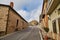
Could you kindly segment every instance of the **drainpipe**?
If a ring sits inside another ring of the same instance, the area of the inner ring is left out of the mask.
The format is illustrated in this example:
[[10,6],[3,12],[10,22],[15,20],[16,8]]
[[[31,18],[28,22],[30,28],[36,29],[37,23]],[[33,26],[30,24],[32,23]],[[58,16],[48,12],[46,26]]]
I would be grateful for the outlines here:
[[9,7],[7,18],[6,29],[5,35],[6,33],[7,35],[7,30],[8,26],[9,16],[10,9]]

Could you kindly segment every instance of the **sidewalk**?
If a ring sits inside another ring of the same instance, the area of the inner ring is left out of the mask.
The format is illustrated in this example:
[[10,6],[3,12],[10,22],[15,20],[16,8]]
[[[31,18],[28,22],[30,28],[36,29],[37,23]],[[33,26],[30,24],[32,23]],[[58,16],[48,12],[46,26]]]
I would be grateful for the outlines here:
[[40,24],[39,26],[38,24],[38,28],[40,28],[41,33],[42,31],[43,39],[46,40],[54,40],[49,36],[53,36],[52,35],[48,33],[50,32],[47,33]]
[[48,34],[46,32],[42,27],[43,26],[38,25],[38,28],[39,26],[41,33],[42,31],[43,36],[44,35]]

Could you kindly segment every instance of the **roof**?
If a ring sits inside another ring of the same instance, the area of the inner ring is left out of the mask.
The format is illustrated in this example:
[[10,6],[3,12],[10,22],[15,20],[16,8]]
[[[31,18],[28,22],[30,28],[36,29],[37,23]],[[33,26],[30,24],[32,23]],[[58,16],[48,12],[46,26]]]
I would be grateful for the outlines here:
[[18,16],[26,22],[28,23],[23,17],[14,10],[11,6],[3,4],[0,4],[0,6],[4,6],[8,7],[14,11]]

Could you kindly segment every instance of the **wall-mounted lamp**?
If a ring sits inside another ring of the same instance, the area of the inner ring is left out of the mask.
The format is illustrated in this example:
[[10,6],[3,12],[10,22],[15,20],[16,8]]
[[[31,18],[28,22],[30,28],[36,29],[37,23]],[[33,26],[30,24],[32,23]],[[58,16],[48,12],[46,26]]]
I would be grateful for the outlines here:
[[48,19],[51,20],[50,16],[48,14]]

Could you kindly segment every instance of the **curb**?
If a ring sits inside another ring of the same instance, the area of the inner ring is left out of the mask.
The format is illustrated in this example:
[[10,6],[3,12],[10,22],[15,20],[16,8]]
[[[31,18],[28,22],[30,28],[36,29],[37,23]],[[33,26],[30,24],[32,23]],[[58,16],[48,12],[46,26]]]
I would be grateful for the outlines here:
[[40,36],[41,40],[43,40],[43,37],[41,32],[39,31]]

